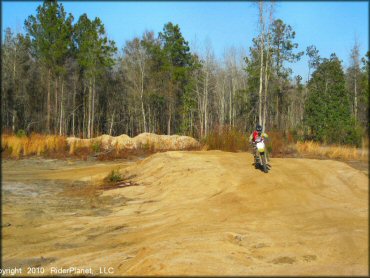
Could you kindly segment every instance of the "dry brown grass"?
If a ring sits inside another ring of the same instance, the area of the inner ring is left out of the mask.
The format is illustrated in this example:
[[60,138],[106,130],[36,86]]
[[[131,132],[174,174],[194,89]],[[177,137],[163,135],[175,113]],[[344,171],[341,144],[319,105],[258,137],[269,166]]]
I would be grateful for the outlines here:
[[220,150],[233,152],[242,151],[247,151],[249,148],[249,144],[248,139],[249,135],[246,135],[236,129],[236,128],[228,126],[217,126],[209,133],[203,141],[203,145],[202,149],[207,150]]
[[12,158],[17,158],[30,156],[35,155],[42,155],[53,154],[55,155],[60,154],[64,154],[67,147],[66,137],[62,136],[48,135],[33,134],[28,137],[18,137],[14,135],[2,135],[2,146],[6,153]]
[[169,136],[165,135],[160,135],[144,133],[132,138],[124,134],[116,137],[105,135],[90,139],[82,139],[73,137],[69,137],[49,135],[33,134],[29,137],[25,136],[21,137],[4,133],[1,138],[2,142],[2,157],[17,159],[34,155],[47,157],[58,158],[72,157],[86,160],[90,156],[96,157],[100,160],[111,160],[119,158],[129,158],[137,156],[145,156],[157,152],[161,152],[171,150],[198,150],[202,146],[193,138],[184,136],[174,135]]
[[297,145],[297,150],[299,153],[306,154],[319,155],[323,155],[321,148],[319,143],[311,141],[308,141],[304,142],[297,142],[296,147]]
[[[221,127],[217,127],[202,141],[203,145],[202,150],[212,150],[216,149],[226,151],[236,152],[237,151],[246,151],[250,150],[249,142],[249,138],[250,134],[243,133],[232,127],[226,126]],[[269,155],[276,157],[281,157],[289,155],[296,153],[293,137],[290,133],[286,134],[276,131],[267,131],[268,137],[266,141],[266,145]]]
[[75,155],[76,151],[79,149],[90,149],[92,145],[92,141],[89,139],[83,139],[71,137],[70,137],[66,139],[66,141],[69,146],[69,154],[71,155]]
[[310,141],[304,142],[297,142],[296,146],[298,153],[311,156],[334,159],[349,160],[355,160],[368,161],[368,150],[364,147],[360,149],[352,146],[340,146],[336,145],[328,146],[323,146],[316,142]]
[[271,131],[267,133],[269,137],[268,136],[268,140],[266,140],[266,146],[268,151],[271,156],[276,157],[280,156],[284,154],[284,149],[287,144],[286,143],[283,135],[281,132]]
[[[111,137],[106,135],[91,139],[67,138],[63,136],[34,134],[28,137],[24,136],[20,137],[13,135],[3,134],[1,140],[3,151],[3,157],[17,159],[34,155],[47,157],[62,158],[69,156],[86,160],[89,156],[94,155],[100,160],[106,160],[123,159],[141,156],[146,156],[158,152],[162,152],[170,150],[208,150],[217,149],[227,151],[247,151],[249,147],[248,142],[249,136],[229,127],[216,128],[204,141],[202,145],[193,142],[194,139],[176,135],[172,136],[161,136],[153,134],[141,134],[133,138],[123,135],[115,137]],[[274,157],[285,156],[296,153],[306,156],[335,159],[367,161],[369,140],[364,138],[361,149],[350,146],[323,146],[316,142],[310,141],[293,143],[290,137],[278,132],[268,132],[269,140],[267,140],[267,147],[269,154]]]

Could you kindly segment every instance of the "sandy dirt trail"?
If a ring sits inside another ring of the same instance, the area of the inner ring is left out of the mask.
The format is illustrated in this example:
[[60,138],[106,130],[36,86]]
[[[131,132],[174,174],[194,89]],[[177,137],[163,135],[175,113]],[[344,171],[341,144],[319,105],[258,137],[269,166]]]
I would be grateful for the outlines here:
[[[11,223],[11,226],[3,228],[3,266],[11,266],[31,264],[44,266],[47,271],[51,266],[62,267],[76,266],[83,267],[112,267],[115,275],[368,275],[368,175],[343,163],[330,160],[271,158],[271,171],[267,174],[252,167],[253,157],[248,153],[208,152],[170,152],[156,154],[142,161],[122,166],[121,171],[125,177],[131,176],[138,186],[109,190],[98,193],[69,187],[55,195],[59,197],[46,206],[41,205],[47,201],[41,198],[34,198],[29,202],[13,204],[7,203],[3,206],[3,223]],[[52,181],[57,177],[77,182],[98,180],[112,169],[112,165],[106,165],[101,172],[92,171],[95,175],[89,174],[89,179],[76,169],[74,176],[61,174],[56,170],[51,173],[43,172],[41,178]],[[38,205],[43,208],[43,216],[28,222],[25,210]],[[62,209],[54,204],[59,201],[71,200],[71,206]]]

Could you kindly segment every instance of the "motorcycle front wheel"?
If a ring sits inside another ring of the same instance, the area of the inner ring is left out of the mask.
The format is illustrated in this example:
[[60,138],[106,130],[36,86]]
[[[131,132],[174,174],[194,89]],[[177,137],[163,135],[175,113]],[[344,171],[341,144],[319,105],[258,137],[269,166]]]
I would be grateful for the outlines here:
[[266,158],[266,154],[265,153],[261,154],[261,155],[263,170],[266,174],[268,171]]

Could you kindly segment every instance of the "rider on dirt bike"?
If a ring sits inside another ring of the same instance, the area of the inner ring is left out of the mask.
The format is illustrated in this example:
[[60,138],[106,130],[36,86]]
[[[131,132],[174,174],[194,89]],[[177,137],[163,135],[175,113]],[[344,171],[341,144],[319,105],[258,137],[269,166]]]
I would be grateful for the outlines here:
[[253,145],[253,153],[255,162],[256,162],[257,152],[256,144],[256,140],[259,138],[266,139],[264,138],[268,138],[268,136],[267,134],[262,132],[262,126],[259,124],[257,124],[256,128],[250,136],[249,138],[249,142]]

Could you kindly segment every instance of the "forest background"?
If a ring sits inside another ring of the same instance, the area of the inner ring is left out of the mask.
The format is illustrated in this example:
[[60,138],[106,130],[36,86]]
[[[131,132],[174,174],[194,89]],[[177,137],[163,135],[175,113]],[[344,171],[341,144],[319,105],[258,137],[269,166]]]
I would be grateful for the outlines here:
[[[65,10],[62,3],[45,1],[24,22],[24,32],[14,33],[10,28],[6,28],[1,47],[2,55],[1,120],[3,133],[24,134],[39,133],[90,138],[103,134],[115,135],[126,134],[133,136],[145,132],[161,134],[178,134],[191,136],[201,140],[222,133],[225,129],[241,135],[249,134],[258,122],[265,130],[278,132],[284,136],[293,136],[295,140],[312,140],[327,144],[340,144],[361,146],[368,133],[369,53],[361,56],[359,42],[355,40],[348,56],[348,66],[344,68],[342,60],[334,53],[323,58],[315,45],[299,46],[296,41],[296,33],[293,26],[276,16],[274,2],[256,2],[254,8],[259,17],[256,26],[258,33],[248,50],[228,48],[221,60],[216,58],[211,43],[207,43],[203,52],[191,49],[178,24],[171,22],[165,23],[161,32],[143,31],[142,35],[128,40],[121,48],[109,38],[101,19],[83,14],[77,19]],[[306,55],[308,59],[308,76],[293,75],[291,65]]]

